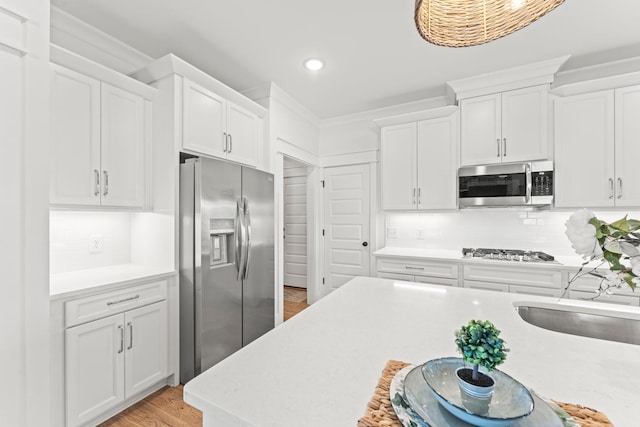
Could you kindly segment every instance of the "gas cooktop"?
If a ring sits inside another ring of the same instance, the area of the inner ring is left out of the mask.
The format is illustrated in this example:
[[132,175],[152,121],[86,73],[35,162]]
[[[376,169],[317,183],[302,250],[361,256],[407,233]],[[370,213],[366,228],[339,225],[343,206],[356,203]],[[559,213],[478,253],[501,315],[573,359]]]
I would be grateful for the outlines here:
[[470,248],[463,248],[462,252],[464,258],[473,259],[494,260],[523,262],[554,262],[554,257],[543,252],[537,251],[530,251],[507,249]]

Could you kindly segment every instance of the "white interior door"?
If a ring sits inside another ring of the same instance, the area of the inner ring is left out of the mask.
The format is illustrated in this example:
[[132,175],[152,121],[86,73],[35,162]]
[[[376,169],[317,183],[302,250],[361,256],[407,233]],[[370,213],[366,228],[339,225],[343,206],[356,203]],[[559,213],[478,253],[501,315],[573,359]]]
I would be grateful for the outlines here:
[[306,173],[306,168],[288,168],[284,170],[285,175],[283,179],[284,185],[284,285],[305,288],[307,287],[307,205],[306,201],[307,193],[306,188],[307,184]]
[[370,197],[369,164],[354,165],[326,168],[324,174],[324,276],[325,290],[330,291],[337,288],[355,276],[369,276],[370,252]]

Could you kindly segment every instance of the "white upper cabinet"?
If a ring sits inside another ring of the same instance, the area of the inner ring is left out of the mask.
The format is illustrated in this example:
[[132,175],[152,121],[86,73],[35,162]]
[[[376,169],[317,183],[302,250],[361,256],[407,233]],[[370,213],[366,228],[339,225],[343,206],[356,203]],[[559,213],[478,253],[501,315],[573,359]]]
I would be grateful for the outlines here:
[[388,126],[381,128],[381,158],[382,204],[384,210],[431,210],[456,208],[456,185],[458,129],[458,115],[455,113],[448,116]]
[[640,159],[640,85],[615,89],[615,198],[615,205],[619,207],[633,207],[637,208],[640,204],[640,167],[637,163]]
[[100,195],[100,82],[84,75],[52,64],[51,73],[51,133],[50,156],[50,203],[57,204],[100,205]]
[[101,83],[101,153],[102,185],[101,201],[102,205],[130,207],[144,207],[145,197],[144,191],[145,179],[145,173],[144,160],[146,128],[145,113],[145,101],[142,97],[107,84]]
[[460,101],[461,117],[461,165],[487,164],[545,159],[548,157],[548,89],[546,84],[531,87],[464,99]]
[[640,155],[640,124],[638,120],[640,116],[640,86],[629,87],[564,97],[555,99],[555,163],[556,183],[555,206],[561,207],[637,207],[640,203],[640,190],[635,183],[640,182],[640,172],[636,162]]
[[225,158],[256,167],[258,160],[259,119],[257,115],[231,102],[184,77],[183,84],[183,149],[196,153]]
[[417,165],[416,158],[417,136],[417,124],[413,122],[385,127],[381,129],[381,166],[382,188],[382,204],[384,210],[413,210],[417,208],[416,202],[417,192]]
[[149,146],[151,103],[141,96],[55,64],[51,64],[51,104],[50,203],[57,205],[102,206],[134,208],[145,208],[145,155]]

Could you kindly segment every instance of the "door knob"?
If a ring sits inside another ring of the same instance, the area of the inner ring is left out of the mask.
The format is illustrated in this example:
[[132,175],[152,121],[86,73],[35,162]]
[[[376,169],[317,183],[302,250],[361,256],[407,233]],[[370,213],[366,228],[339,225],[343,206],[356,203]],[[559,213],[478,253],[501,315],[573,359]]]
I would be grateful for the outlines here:
[[368,247],[368,241],[367,243],[366,241],[362,243],[362,246],[366,247],[367,245]]

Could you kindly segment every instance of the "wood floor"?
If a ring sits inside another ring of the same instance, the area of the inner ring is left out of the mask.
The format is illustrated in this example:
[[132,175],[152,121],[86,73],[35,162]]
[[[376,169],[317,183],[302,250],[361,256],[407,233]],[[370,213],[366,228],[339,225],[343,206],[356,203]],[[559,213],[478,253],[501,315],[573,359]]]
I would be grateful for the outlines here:
[[[99,427],[195,427],[202,426],[202,412],[183,402],[183,385],[176,387],[165,387],[99,425]],[[304,298],[302,302],[284,300],[284,321],[288,320],[309,306]],[[289,291],[305,292],[307,291],[289,287]],[[294,298],[298,301],[302,298]]]

